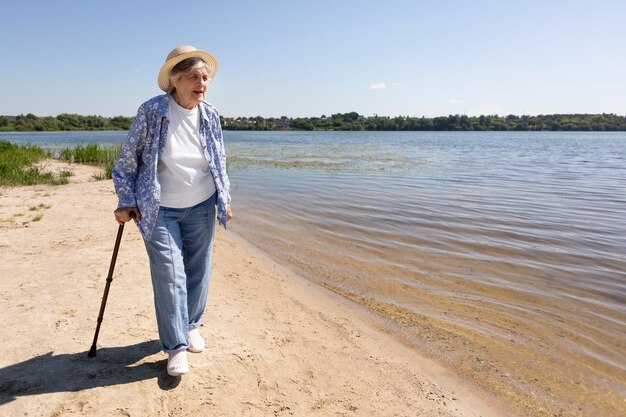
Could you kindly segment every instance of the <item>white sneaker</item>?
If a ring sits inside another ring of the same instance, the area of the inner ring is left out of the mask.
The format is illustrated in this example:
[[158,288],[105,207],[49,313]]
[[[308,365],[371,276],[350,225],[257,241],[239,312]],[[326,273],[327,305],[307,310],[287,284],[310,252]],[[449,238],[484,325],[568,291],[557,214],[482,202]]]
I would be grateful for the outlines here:
[[183,350],[178,352],[168,353],[169,357],[167,367],[167,371],[170,376],[179,376],[185,374],[189,372],[189,367],[188,362],[186,356],[186,351]]
[[200,334],[199,328],[195,328],[190,331],[188,337],[189,341],[189,345],[188,350],[194,353],[198,353],[203,351],[206,345],[204,340]]

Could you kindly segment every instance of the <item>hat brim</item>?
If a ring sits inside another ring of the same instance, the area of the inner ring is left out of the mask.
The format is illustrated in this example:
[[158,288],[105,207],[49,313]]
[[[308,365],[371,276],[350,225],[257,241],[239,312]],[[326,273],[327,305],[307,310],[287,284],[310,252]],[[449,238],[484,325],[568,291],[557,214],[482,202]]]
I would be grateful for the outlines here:
[[158,75],[158,84],[160,89],[167,92],[170,86],[170,78],[169,80],[170,71],[180,62],[186,59],[195,57],[200,58],[207,64],[209,75],[209,82],[213,80],[218,69],[218,63],[214,56],[208,52],[200,50],[194,50],[177,56],[165,62],[161,68]]

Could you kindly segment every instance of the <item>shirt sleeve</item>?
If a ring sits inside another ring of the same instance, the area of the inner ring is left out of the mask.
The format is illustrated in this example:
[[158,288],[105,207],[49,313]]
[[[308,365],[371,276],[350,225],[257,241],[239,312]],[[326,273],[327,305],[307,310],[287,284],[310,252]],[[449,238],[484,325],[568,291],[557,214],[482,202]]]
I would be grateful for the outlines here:
[[118,199],[118,208],[123,207],[137,207],[135,192],[135,186],[141,154],[147,134],[147,121],[145,105],[142,105],[139,109],[137,114],[132,124],[127,137],[123,143],[119,154],[114,163],[112,171],[112,177]]
[[226,196],[228,205],[231,201],[230,188],[230,183],[226,167],[226,156],[221,123],[219,115],[217,111],[215,111],[214,116],[216,119],[214,125],[215,125],[216,135],[220,143],[220,147],[221,151],[219,156],[220,160],[220,164],[223,168],[223,181],[224,189]]

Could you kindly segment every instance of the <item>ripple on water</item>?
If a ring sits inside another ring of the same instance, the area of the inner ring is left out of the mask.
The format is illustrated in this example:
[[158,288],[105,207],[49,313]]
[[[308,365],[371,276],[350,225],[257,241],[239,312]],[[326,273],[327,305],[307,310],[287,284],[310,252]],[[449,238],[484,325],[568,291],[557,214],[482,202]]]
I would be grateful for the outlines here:
[[[388,133],[372,137],[370,146],[357,135],[312,135],[308,145],[301,135],[291,148],[282,144],[290,139],[284,136],[257,149],[257,141],[242,139],[229,148],[235,157],[256,158],[255,151],[264,156],[263,164],[234,165],[231,175],[239,214],[236,230],[275,257],[292,266],[295,270],[386,317],[397,324],[395,331],[419,348],[454,355],[459,371],[477,368],[456,353],[475,348],[486,349],[497,368],[530,380],[574,403],[613,404],[626,390],[625,364],[626,338],[626,228],[624,203],[626,199],[626,135],[470,135],[419,134],[394,136]],[[588,396],[588,391],[564,388],[573,378],[601,390],[599,396]],[[621,389],[610,391],[600,380],[608,378]],[[548,368],[555,379],[545,377]],[[271,161],[282,161],[272,168]]]

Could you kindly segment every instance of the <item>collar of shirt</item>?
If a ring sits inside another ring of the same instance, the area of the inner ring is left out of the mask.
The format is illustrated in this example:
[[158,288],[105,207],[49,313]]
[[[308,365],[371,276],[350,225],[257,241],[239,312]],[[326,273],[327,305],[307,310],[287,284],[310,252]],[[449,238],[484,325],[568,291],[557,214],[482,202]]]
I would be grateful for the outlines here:
[[[164,98],[159,104],[157,112],[161,117],[167,119],[167,115],[169,103],[169,100],[172,99],[170,93],[167,93]],[[198,106],[203,121],[209,123],[210,121],[206,108],[207,106],[205,102],[201,102]]]

